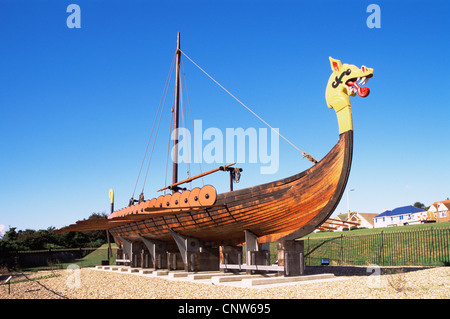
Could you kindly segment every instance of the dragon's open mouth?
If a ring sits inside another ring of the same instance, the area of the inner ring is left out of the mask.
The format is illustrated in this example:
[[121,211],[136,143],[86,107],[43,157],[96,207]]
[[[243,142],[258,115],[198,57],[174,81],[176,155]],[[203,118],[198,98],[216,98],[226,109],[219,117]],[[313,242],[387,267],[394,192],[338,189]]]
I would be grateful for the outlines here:
[[358,95],[362,97],[366,97],[368,96],[370,92],[370,88],[368,87],[364,87],[364,86],[367,82],[373,75],[371,73],[370,75],[360,78],[361,77],[349,79],[346,83],[346,84],[349,88],[349,90],[353,93],[358,93]]

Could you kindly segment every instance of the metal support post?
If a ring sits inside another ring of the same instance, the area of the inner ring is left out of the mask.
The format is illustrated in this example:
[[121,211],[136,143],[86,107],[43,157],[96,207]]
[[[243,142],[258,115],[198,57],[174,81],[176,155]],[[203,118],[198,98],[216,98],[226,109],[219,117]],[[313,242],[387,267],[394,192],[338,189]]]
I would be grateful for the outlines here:
[[181,255],[184,265],[185,271],[192,271],[192,269],[195,269],[195,257],[188,258],[195,253],[200,253],[200,241],[197,239],[189,237],[186,237],[182,235],[177,233],[171,229],[169,230],[176,243]]
[[179,249],[182,259],[184,266],[184,271],[197,271],[218,270],[220,269],[219,262],[219,249],[212,247],[204,247],[198,239],[182,235],[170,229],[169,229]]
[[[123,259],[125,263],[127,263],[125,262],[131,263],[132,259],[132,242],[127,240],[122,237],[119,236],[119,240],[120,239],[122,243],[122,247],[124,254]],[[128,258],[125,257],[128,256]]]
[[166,260],[165,256],[167,253],[167,243],[162,241],[157,241],[146,238],[142,236],[140,236],[141,239],[146,246],[149,252],[150,257],[150,261],[154,268],[157,269],[165,268],[165,265],[163,265],[163,260]]

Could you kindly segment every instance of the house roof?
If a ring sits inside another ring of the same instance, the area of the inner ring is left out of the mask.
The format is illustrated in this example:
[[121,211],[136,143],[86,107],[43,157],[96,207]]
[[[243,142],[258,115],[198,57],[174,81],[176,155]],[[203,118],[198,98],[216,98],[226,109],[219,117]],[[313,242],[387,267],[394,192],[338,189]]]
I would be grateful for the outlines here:
[[[443,201],[439,201],[440,204],[445,206],[449,211],[450,209],[450,200],[445,200]],[[435,206],[433,207],[436,208],[438,202],[434,202],[431,206]]]
[[443,204],[446,208],[450,210],[450,200],[445,200],[447,201],[442,201],[441,204]]
[[341,220],[342,222],[351,221],[361,221],[362,219],[364,220],[371,225],[375,224],[373,218],[378,214],[374,213],[367,213],[351,212],[351,217],[352,218],[348,219],[348,213],[343,213],[339,214],[334,218]]
[[379,214],[373,213],[357,213],[358,216],[363,219],[367,221],[368,222],[374,223],[373,222],[373,218],[377,216]]
[[352,218],[354,217],[359,220],[363,220],[367,222],[369,224],[373,226],[374,224],[374,218],[375,218],[377,214],[375,213],[356,213]]
[[387,210],[380,214],[379,214],[373,218],[376,218],[389,216],[403,215],[413,213],[423,212],[425,211],[421,209],[410,205],[409,206],[405,206],[396,208],[392,210]]
[[347,220],[348,216],[348,213],[343,213],[339,214],[335,217],[343,221]]

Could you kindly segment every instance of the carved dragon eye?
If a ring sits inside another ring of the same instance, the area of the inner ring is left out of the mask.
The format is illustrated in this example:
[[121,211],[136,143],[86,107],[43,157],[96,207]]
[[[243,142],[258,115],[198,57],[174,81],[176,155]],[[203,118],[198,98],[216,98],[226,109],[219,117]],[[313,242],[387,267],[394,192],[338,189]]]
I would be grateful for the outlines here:
[[361,66],[361,69],[363,73],[366,72],[366,67],[365,66]]

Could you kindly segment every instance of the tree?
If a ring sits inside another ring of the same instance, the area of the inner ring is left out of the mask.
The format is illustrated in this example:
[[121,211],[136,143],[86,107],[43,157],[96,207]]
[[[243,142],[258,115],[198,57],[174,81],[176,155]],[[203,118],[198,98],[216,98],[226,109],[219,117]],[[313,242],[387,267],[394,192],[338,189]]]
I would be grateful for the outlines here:
[[18,235],[16,231],[16,227],[10,227],[10,229],[4,234],[3,239],[5,241],[13,241],[17,239]]
[[[94,230],[92,231],[85,231],[83,232],[87,239],[86,246],[84,247],[97,247],[107,242],[106,230]],[[89,216],[88,220],[99,219],[107,219],[108,215],[107,214],[103,212],[104,213],[93,213]]]
[[414,207],[419,208],[425,210],[426,210],[426,207],[423,203],[419,202],[415,202],[413,205]]
[[[50,227],[45,230],[39,230],[37,231],[30,229],[16,231],[17,227],[11,227],[4,235],[0,242],[0,251],[17,250],[39,250],[55,248],[69,248],[98,247],[107,242],[106,233],[104,230],[70,232],[64,233],[54,233],[55,227]],[[106,213],[92,213],[88,219],[103,219],[107,218]]]

